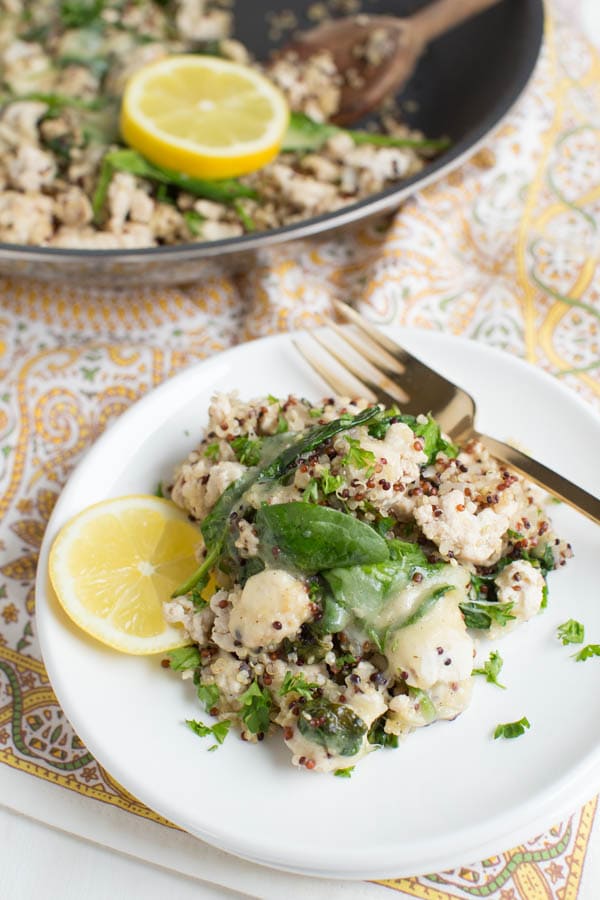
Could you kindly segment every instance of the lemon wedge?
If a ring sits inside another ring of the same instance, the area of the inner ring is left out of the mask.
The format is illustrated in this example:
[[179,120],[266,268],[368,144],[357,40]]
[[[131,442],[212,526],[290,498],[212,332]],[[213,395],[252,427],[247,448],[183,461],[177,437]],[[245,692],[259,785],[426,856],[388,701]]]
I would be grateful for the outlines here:
[[163,617],[162,604],[177,586],[189,578],[197,567],[195,551],[200,539],[199,531],[188,520],[185,514],[169,501],[152,496],[133,495],[108,500],[87,508],[65,524],[52,545],[49,560],[50,578],[59,601],[68,616],[88,634],[111,647],[132,654],[160,653],[189,643],[181,629],[168,624]]
[[121,107],[121,130],[124,141],[154,163],[197,178],[216,179],[240,176],[263,167],[277,155],[289,121],[289,110],[284,96],[275,85],[254,69],[215,57],[188,54],[165,57],[139,69],[126,84]]

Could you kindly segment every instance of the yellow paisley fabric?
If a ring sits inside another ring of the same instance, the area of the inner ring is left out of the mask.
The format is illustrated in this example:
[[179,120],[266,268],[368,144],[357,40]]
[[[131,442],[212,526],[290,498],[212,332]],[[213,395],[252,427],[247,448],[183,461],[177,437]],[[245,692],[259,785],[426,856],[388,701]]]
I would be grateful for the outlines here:
[[[233,280],[216,271],[201,283],[177,288],[142,288],[124,293],[0,279],[0,762],[87,797],[157,821],[163,821],[122,789],[96,762],[70,727],[53,694],[40,657],[35,631],[33,581],[45,524],[63,483],[89,444],[136,399],[181,368],[244,340],[319,323],[335,297],[353,301],[371,320],[444,331],[499,347],[526,359],[561,379],[596,408],[600,407],[600,296],[598,224],[600,217],[600,63],[588,44],[557,20],[549,26],[541,60],[525,95],[484,147],[463,166],[406,203],[397,215],[353,230],[263,252],[247,272]],[[381,882],[381,890],[429,900],[484,897],[500,900],[576,898],[597,802],[592,798],[575,816],[507,853],[451,871]]]

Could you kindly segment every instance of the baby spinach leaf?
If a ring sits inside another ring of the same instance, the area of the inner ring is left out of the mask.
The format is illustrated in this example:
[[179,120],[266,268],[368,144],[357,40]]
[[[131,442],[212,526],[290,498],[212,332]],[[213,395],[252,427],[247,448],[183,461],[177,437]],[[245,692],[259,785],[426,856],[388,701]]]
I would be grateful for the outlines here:
[[304,113],[292,112],[289,125],[283,141],[282,152],[314,152],[320,150],[330,138],[338,134],[349,134],[356,145],[369,144],[390,147],[410,147],[434,150],[444,150],[450,145],[450,141],[445,138],[438,139],[400,138],[389,135],[358,130],[346,130],[331,124],[316,122]]
[[426,615],[430,611],[440,598],[453,589],[453,585],[443,585],[427,595],[414,612],[404,621],[397,626],[395,630],[405,628],[413,625]]
[[315,426],[304,432],[298,437],[268,466],[260,474],[260,480],[279,478],[294,465],[303,456],[309,453],[339,434],[352,428],[366,423],[379,414],[379,406],[366,408],[354,416],[345,413],[337,419],[321,426]]
[[236,179],[225,179],[214,181],[195,178],[173,170],[151,163],[135,150],[129,149],[110,150],[103,158],[99,178],[92,202],[92,205],[96,219],[100,216],[104,207],[111,179],[115,171],[122,171],[160,183],[174,186],[191,194],[220,203],[228,204],[240,197],[257,198],[256,192]]
[[367,738],[369,743],[382,748],[397,749],[399,744],[399,740],[397,735],[385,732],[385,725],[386,717],[385,715],[375,720],[368,733]]
[[371,527],[350,515],[331,508],[292,502],[265,506],[258,510],[255,523],[260,542],[259,553],[263,559],[273,559],[273,550],[277,550],[277,559],[291,567],[310,574],[338,567],[352,566],[385,560],[389,555],[387,544]]
[[358,753],[362,745],[363,739],[367,732],[367,727],[364,722],[350,707],[323,699],[310,701],[304,706],[298,720],[298,727],[301,734],[309,740],[323,747],[332,755],[347,756],[353,756]]
[[238,508],[243,509],[242,499],[245,492],[257,481],[263,482],[278,479],[297,463],[298,459],[343,431],[364,423],[375,417],[379,412],[379,407],[375,406],[366,409],[354,416],[345,414],[323,426],[316,426],[298,436],[285,433],[263,441],[260,465],[250,469],[239,479],[226,489],[201,525],[201,530],[208,553],[205,559],[193,575],[172,594],[173,598],[187,593],[200,583],[208,581],[208,574],[218,561],[226,536],[231,514]]

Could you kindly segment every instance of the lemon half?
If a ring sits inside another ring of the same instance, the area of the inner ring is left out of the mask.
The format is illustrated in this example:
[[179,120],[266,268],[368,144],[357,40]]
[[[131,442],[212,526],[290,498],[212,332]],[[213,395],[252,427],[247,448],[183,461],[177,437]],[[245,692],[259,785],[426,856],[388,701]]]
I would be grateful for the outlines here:
[[215,57],[188,54],[168,56],[141,68],[129,79],[124,92],[121,111],[121,130],[124,141],[154,163],[198,178],[219,179],[242,175],[264,166],[277,155],[289,121],[289,110],[284,96],[275,85],[254,69]]
[[169,501],[148,495],[133,495],[108,500],[87,508],[65,524],[54,541],[49,558],[50,578],[58,599],[68,616],[88,634],[111,647],[132,654],[160,653],[190,643],[181,629],[165,622],[161,602],[169,599],[174,589],[190,577],[197,567],[195,550],[200,540],[199,530],[190,523],[185,514]]

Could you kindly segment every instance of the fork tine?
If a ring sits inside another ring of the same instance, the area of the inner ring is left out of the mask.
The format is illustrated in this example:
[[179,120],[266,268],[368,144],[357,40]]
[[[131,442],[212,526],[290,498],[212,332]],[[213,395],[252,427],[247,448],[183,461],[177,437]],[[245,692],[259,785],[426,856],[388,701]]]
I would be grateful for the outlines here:
[[457,386],[432,369],[384,334],[347,304],[333,300],[336,310],[362,332],[382,347],[403,366],[404,371],[401,376],[395,375],[395,379],[401,381],[407,397],[404,410],[413,414],[422,412],[423,398],[427,397],[428,410],[435,412],[437,408],[444,409],[457,393]]
[[325,316],[325,323],[343,340],[350,345],[362,357],[366,358],[388,377],[394,378],[402,374],[406,368],[401,364],[383,348],[377,344],[368,336],[355,334],[349,327],[343,328],[330,318]]
[[[390,400],[400,403],[405,403],[408,399],[406,394],[398,384],[392,381],[368,362],[362,361],[362,365],[358,365],[346,354],[341,353],[339,349],[326,340],[324,336],[315,331],[311,333],[312,338],[319,344],[348,371],[371,390],[380,401],[388,404]],[[345,342],[345,336],[342,331],[340,335],[341,340]],[[346,341],[346,347],[350,345]]]
[[293,340],[294,345],[311,367],[332,389],[337,395],[341,396],[359,394],[366,397],[374,402],[379,399],[373,392],[369,398],[369,390],[365,385],[357,381],[355,387],[350,387],[349,376],[347,372],[344,373],[344,377],[338,374],[331,368],[324,364],[322,357],[319,357],[311,351],[304,341]]

